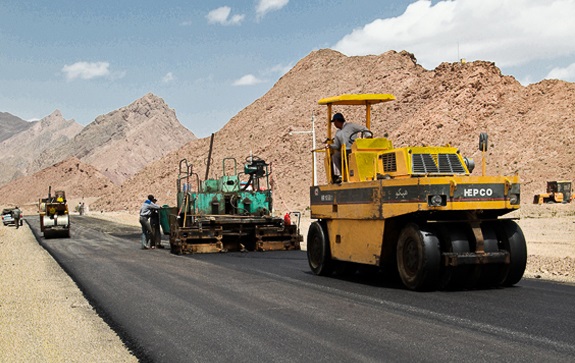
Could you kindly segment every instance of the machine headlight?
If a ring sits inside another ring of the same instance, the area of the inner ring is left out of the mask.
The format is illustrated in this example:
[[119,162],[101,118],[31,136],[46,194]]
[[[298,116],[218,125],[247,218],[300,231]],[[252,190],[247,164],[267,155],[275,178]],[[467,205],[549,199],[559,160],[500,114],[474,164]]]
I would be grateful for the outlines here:
[[518,194],[509,194],[509,201],[511,205],[516,205],[520,204],[520,195]]
[[472,173],[475,167],[475,163],[473,159],[465,157],[464,156],[464,161],[469,172],[470,173]]
[[428,195],[428,206],[432,207],[436,207],[445,206],[447,200],[446,195]]

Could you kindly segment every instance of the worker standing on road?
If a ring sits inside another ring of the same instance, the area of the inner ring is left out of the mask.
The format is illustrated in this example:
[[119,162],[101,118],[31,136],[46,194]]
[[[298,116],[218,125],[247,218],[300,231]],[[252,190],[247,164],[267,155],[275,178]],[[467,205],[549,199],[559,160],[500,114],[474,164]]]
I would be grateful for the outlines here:
[[151,211],[151,215],[149,219],[151,227],[152,227],[152,231],[150,243],[151,248],[163,248],[161,242],[160,219],[160,210],[154,209],[152,210]]
[[[153,195],[148,195],[148,199],[144,202],[140,210],[140,218],[139,220],[142,228],[142,232],[141,239],[142,249],[150,249],[150,241],[153,235],[153,231],[149,220],[153,210],[155,209],[159,210],[161,207],[154,203],[157,201]],[[156,248],[153,245],[152,248]]]
[[14,206],[16,207],[12,210],[12,216],[14,220],[16,228],[17,229],[19,228],[20,224],[21,215],[21,211],[18,206]]

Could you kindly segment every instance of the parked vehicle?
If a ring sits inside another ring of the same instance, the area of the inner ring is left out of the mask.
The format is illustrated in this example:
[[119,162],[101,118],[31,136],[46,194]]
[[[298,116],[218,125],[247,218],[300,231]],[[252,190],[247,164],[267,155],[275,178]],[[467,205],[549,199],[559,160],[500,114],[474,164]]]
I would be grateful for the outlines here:
[[[7,226],[15,223],[12,212],[13,212],[14,208],[6,208],[2,210],[2,219],[4,226]],[[20,224],[21,227],[23,225],[23,221],[21,217],[19,224]]]
[[533,204],[553,203],[570,203],[574,197],[572,191],[572,181],[547,181],[547,193],[535,194]]
[[14,224],[14,219],[12,216],[12,208],[7,208],[2,210],[2,219],[4,226],[11,225],[9,224]]

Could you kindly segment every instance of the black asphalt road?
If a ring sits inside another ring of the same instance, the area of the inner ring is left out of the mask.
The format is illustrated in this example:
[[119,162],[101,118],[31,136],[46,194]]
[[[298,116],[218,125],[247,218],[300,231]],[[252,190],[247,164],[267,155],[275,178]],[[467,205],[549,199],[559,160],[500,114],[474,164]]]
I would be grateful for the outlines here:
[[113,327],[141,361],[166,362],[483,362],[575,362],[575,286],[524,279],[514,288],[448,292],[417,293],[408,291],[373,274],[344,279],[313,276],[309,270],[305,252],[234,253],[185,256],[173,256],[168,250],[140,250],[139,245],[139,229],[87,217],[72,216],[71,239],[44,239],[38,233],[39,223],[33,218],[28,219],[40,242],[74,279],[100,314]]

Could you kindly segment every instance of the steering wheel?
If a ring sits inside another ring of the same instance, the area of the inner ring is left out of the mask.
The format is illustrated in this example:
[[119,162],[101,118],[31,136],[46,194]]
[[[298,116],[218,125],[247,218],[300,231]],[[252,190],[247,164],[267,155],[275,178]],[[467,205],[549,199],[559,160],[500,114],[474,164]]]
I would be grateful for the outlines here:
[[350,135],[349,140],[349,144],[351,145],[356,138],[373,138],[373,132],[369,130],[365,129],[366,130],[360,130],[355,132]]

